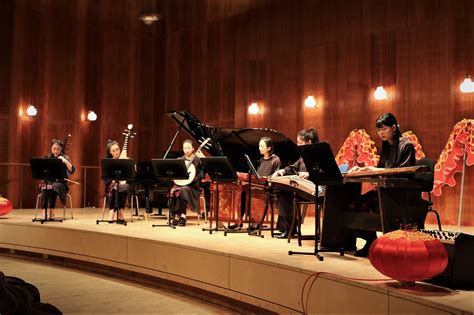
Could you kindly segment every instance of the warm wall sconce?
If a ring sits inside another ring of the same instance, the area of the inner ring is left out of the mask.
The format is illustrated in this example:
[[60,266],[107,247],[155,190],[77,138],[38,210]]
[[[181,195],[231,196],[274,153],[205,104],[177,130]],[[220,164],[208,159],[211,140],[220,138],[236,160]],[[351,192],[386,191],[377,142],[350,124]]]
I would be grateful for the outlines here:
[[463,93],[470,93],[474,92],[474,84],[471,80],[470,75],[467,75],[465,79],[460,85],[460,91]]
[[142,12],[140,15],[140,20],[141,20],[147,25],[151,25],[155,22],[159,20],[162,17],[158,14],[153,12]]
[[34,105],[28,105],[27,109],[26,110],[26,114],[31,117],[32,117],[36,116],[38,111],[37,110]]
[[87,120],[90,121],[96,121],[97,119],[97,115],[94,111],[90,110],[89,109],[87,116]]
[[252,102],[248,108],[248,113],[252,115],[256,115],[260,113],[260,109],[257,103],[255,102],[253,102],[253,104]]
[[305,107],[312,108],[316,108],[317,106],[317,102],[314,96],[313,95],[309,95],[305,100],[304,103]]
[[373,94],[375,99],[378,100],[386,100],[388,97],[387,93],[383,86],[381,85],[377,87]]

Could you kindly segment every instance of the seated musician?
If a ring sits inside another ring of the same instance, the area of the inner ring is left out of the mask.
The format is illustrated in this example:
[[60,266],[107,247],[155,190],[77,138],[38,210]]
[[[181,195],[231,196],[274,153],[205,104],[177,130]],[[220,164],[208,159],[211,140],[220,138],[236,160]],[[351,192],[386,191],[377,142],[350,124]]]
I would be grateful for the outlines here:
[[[262,177],[271,177],[271,175],[275,173],[275,171],[279,170],[281,166],[281,162],[279,157],[274,154],[274,147],[273,140],[268,137],[262,137],[259,142],[259,150],[261,155],[263,155],[259,162],[259,166],[256,172]],[[246,192],[242,190],[241,199],[241,211],[239,219],[237,225],[230,225],[229,228],[233,229],[239,227],[243,227],[242,220],[246,210]]]
[[[290,232],[290,228],[293,218],[293,194],[290,192],[281,190],[277,193],[278,213],[278,218],[277,225],[282,233],[275,237],[284,239],[287,238]],[[308,173],[302,157],[300,157],[296,162],[288,166],[273,173],[272,177],[287,175],[297,175],[301,178],[308,179],[310,173]],[[297,145],[300,146],[319,142],[317,131],[313,127],[301,130],[297,134]]]
[[[66,179],[62,179],[52,182],[42,183],[41,188],[41,202],[43,211],[45,216],[48,206],[48,199],[50,212],[48,217],[52,219],[55,217],[54,210],[57,196],[59,196],[62,204],[65,205],[66,203],[66,196],[69,189],[67,184]],[[64,145],[62,141],[53,138],[50,149],[52,151],[44,158],[56,158],[61,160],[65,169],[66,176],[74,173],[75,169],[69,157],[63,153]]]
[[[122,223],[126,222],[125,221],[124,216],[124,210],[130,187],[129,183],[120,183],[118,186],[116,181],[112,180],[105,183],[105,191],[108,198],[109,204],[109,217],[108,219],[109,223],[112,223],[114,219],[114,214],[117,213],[118,221]],[[105,158],[111,158],[116,159],[121,158],[121,149],[119,143],[116,141],[108,141],[106,148],[106,154]],[[117,185],[119,189],[118,206],[117,208],[115,197],[116,199],[116,195]]]
[[186,209],[188,204],[192,211],[199,213],[200,203],[200,186],[201,176],[200,171],[202,164],[200,158],[205,156],[199,151],[195,153],[195,149],[192,140],[186,139],[183,143],[183,148],[184,156],[180,157],[180,159],[185,159],[187,167],[191,163],[195,169],[194,178],[190,179],[190,183],[181,187],[177,186],[172,189],[170,199],[170,211],[174,218],[172,222],[173,225],[184,226],[186,225]]
[[[375,170],[379,168],[391,168],[415,166],[415,150],[413,145],[408,138],[403,138],[398,125],[397,120],[393,114],[389,113],[384,113],[377,118],[376,123],[377,132],[382,141],[382,150],[378,167],[354,167],[349,171],[352,172]],[[373,190],[361,196],[359,200],[351,204],[351,210],[376,213],[380,212],[377,191]],[[355,256],[362,257],[367,257],[370,246],[377,237],[375,231],[369,231],[357,230],[357,236],[366,240],[366,243],[363,248],[355,252]]]

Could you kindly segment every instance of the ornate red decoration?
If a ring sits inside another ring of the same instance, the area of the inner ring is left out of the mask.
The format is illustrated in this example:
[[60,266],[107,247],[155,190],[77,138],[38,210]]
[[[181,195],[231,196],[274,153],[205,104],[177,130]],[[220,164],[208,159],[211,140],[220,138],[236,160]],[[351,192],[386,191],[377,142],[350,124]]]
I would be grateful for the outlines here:
[[474,164],[474,119],[463,119],[455,125],[449,137],[448,141],[435,166],[434,180],[433,195],[440,196],[442,192],[441,188],[446,185],[453,187],[457,184],[453,176],[458,172],[462,172],[463,156],[466,152],[466,163],[468,167]]
[[415,150],[415,154],[416,160],[419,160],[425,157],[425,155],[422,149],[422,147],[418,138],[412,131],[407,131],[402,134],[402,137],[407,138],[409,138],[412,143],[414,146]]
[[398,230],[385,234],[378,238],[371,246],[369,252],[369,259],[372,264],[378,271],[387,276],[398,281],[411,283],[431,278],[443,272],[448,263],[448,255],[444,246],[441,242],[429,235],[415,230]]
[[9,213],[10,213],[13,208],[12,204],[8,199],[1,197],[0,198],[0,216],[3,216]]
[[350,169],[351,168],[357,165],[358,166],[377,166],[379,161],[379,157],[375,143],[370,137],[370,135],[363,129],[353,129],[349,134],[341,148],[336,156],[336,161],[338,165],[344,164],[348,164]]

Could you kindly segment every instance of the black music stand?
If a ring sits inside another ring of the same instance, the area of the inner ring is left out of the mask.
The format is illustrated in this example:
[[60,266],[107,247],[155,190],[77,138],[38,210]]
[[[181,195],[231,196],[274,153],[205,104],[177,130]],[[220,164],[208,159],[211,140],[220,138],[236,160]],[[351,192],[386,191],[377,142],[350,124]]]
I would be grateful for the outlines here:
[[[173,180],[178,179],[189,179],[189,173],[184,159],[151,159],[156,178],[168,183],[168,198],[170,195],[173,184]],[[167,224],[153,224],[152,227],[170,227],[174,229],[177,228],[171,224],[171,210],[168,205],[168,219]]]
[[215,182],[216,187],[215,200],[215,228],[212,228],[212,222],[210,222],[209,228],[203,228],[202,231],[209,231],[209,235],[214,231],[226,231],[219,228],[219,182],[237,182],[237,176],[235,171],[226,156],[220,157],[212,157],[202,158],[203,166],[206,173],[210,176],[211,180]]
[[[48,181],[53,182],[59,180],[64,180],[67,176],[65,168],[63,163],[60,159],[52,158],[30,158],[30,165],[33,179],[42,180],[48,185]],[[47,208],[46,210],[44,219],[32,219],[32,222],[40,221],[42,225],[45,222],[62,222],[64,219],[56,219],[48,218]],[[49,208],[50,198],[48,193],[48,200],[47,204]]]
[[[115,159],[107,158],[101,160],[101,168],[102,176],[101,176],[103,180],[115,180],[117,183],[115,194],[115,205],[117,209],[116,224],[128,225],[125,221],[120,223],[118,212],[120,210],[119,199],[119,195],[120,181],[133,181],[135,178],[135,161],[132,159]],[[112,221],[106,220],[96,220],[96,224],[99,224],[101,222],[106,222],[110,223]]]
[[313,255],[321,261],[325,258],[318,253],[322,252],[339,252],[342,257],[344,254],[344,248],[339,248],[339,250],[323,249],[325,250],[319,249],[318,240],[320,217],[320,212],[318,209],[318,191],[319,185],[335,185],[343,183],[343,178],[337,165],[329,143],[324,142],[300,146],[299,148],[302,154],[303,159],[309,174],[309,178],[315,185],[315,194],[314,198],[315,210],[315,219],[314,252],[297,252],[289,251],[288,255]]
[[[262,226],[264,215],[265,217],[266,208],[264,212],[263,217],[260,223],[260,228],[254,230],[252,227],[251,212],[252,214],[251,207],[251,185],[252,187],[251,179],[251,175],[254,175],[258,182],[262,180],[262,179],[256,170],[249,157],[246,153],[244,155],[248,168],[248,181],[246,201],[247,207],[247,211],[246,212],[247,216],[248,226],[247,230],[240,230],[226,229],[224,232],[224,236],[227,236],[227,232],[232,234],[237,233],[246,233],[251,236],[257,236],[262,238],[265,236],[261,232],[261,224]],[[265,182],[265,186],[268,184]],[[266,205],[267,208],[267,202]]]

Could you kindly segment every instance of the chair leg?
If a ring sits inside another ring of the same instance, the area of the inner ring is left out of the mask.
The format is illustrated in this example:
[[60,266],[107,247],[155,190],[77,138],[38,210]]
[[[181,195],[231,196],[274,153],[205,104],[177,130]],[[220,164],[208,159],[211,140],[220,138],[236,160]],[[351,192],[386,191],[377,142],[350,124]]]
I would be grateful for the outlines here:
[[441,222],[440,223],[440,218],[439,213],[435,210],[431,209],[426,212],[433,212],[435,214],[437,221],[439,230],[442,231]]
[[103,207],[102,212],[102,216],[101,221],[104,221],[104,216],[105,212],[106,202],[107,197],[105,196],[104,195]]
[[37,213],[38,209],[39,201],[41,197],[41,194],[38,194],[37,197],[35,211],[35,216],[34,218],[36,221],[37,217]]
[[134,196],[132,195],[130,199],[130,210],[131,218],[131,222],[133,222],[133,218],[134,204]]
[[73,207],[72,198],[71,194],[67,194],[67,197],[69,197],[70,206],[71,218],[72,219],[74,219],[73,214]]
[[140,217],[139,208],[140,210],[138,195],[134,195],[135,201],[136,202],[135,213],[138,218],[139,221],[140,219]]

